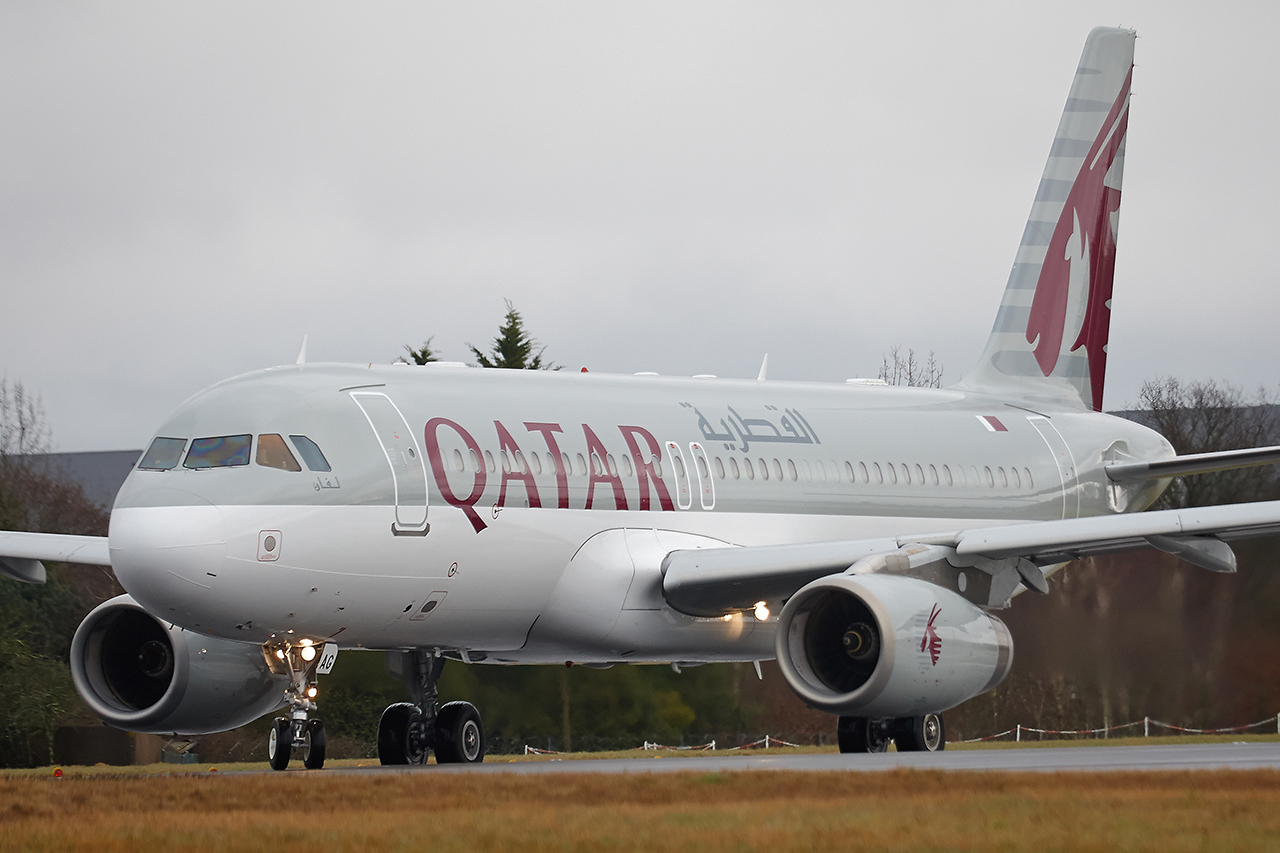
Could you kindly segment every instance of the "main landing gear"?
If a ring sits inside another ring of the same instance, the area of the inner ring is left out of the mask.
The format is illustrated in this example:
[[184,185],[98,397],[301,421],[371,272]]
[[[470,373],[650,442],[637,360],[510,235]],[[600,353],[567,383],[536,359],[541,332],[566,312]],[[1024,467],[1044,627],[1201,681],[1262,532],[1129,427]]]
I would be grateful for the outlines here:
[[391,704],[383,711],[378,730],[378,755],[382,765],[424,765],[431,751],[435,752],[438,763],[477,763],[483,761],[485,742],[480,713],[468,702],[451,702],[437,708],[437,685],[445,660],[435,652],[416,650],[403,655],[404,666],[401,673],[409,688],[413,702]]
[[322,769],[325,760],[326,738],[324,724],[320,719],[308,719],[308,714],[317,710],[315,699],[317,695],[316,676],[331,670],[336,653],[336,646],[327,645],[322,648],[305,639],[301,644],[279,643],[268,643],[263,647],[273,671],[290,676],[290,686],[285,690],[290,714],[274,719],[268,738],[268,760],[272,770],[285,770],[293,753],[297,752],[302,759],[305,768],[311,770]]
[[877,753],[887,751],[890,740],[895,743],[899,752],[918,751],[934,752],[945,750],[945,730],[942,716],[938,714],[926,714],[921,716],[898,718],[838,717],[837,736],[840,753]]

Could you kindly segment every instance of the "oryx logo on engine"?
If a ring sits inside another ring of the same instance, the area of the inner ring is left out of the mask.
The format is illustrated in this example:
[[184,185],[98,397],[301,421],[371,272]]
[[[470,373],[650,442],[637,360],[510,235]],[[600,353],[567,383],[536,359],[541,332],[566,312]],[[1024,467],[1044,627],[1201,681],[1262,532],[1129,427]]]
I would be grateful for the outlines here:
[[928,649],[932,665],[936,666],[940,656],[941,646],[941,640],[937,633],[934,624],[941,611],[939,607],[935,604],[932,609],[930,616],[926,625],[920,648],[921,653]]

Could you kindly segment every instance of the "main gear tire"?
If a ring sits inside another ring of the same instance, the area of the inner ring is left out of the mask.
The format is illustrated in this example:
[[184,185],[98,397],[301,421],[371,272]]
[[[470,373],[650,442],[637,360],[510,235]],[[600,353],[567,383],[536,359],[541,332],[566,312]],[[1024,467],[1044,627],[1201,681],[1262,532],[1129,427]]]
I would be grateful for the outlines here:
[[942,716],[938,714],[925,714],[925,715],[898,719],[895,723],[894,740],[898,750],[904,752],[924,751],[928,753],[945,750],[945,728]]
[[378,733],[378,754],[381,765],[421,765],[426,763],[430,748],[423,723],[421,710],[411,703],[397,703],[386,707],[380,719]]
[[882,753],[888,750],[889,739],[883,721],[875,718],[857,717],[843,717],[838,717],[837,740],[841,753]]
[[482,720],[478,711],[471,703],[458,701],[445,704],[437,714],[435,737],[435,752],[438,763],[479,763],[483,761],[485,744]]

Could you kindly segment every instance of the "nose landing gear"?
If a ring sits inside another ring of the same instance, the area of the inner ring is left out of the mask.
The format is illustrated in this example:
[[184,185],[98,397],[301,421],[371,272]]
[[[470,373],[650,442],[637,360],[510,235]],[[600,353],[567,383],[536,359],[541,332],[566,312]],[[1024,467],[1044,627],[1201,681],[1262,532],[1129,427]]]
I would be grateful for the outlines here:
[[415,650],[398,656],[396,669],[409,688],[413,701],[388,705],[380,719],[378,733],[378,754],[382,765],[421,765],[426,763],[429,753],[434,750],[438,763],[477,763],[483,761],[485,745],[483,726],[478,710],[468,702],[450,702],[437,709],[437,684],[445,661],[436,650]]
[[308,714],[318,709],[315,699],[318,694],[315,677],[331,671],[337,652],[336,644],[325,644],[321,649],[308,639],[298,644],[270,642],[264,645],[264,651],[273,671],[290,676],[290,685],[286,690],[286,698],[290,706],[289,715],[275,718],[268,739],[268,760],[272,770],[283,770],[287,768],[292,753],[296,751],[300,756],[306,769],[313,770],[323,769],[326,749],[326,736],[323,722],[318,719],[309,719]]

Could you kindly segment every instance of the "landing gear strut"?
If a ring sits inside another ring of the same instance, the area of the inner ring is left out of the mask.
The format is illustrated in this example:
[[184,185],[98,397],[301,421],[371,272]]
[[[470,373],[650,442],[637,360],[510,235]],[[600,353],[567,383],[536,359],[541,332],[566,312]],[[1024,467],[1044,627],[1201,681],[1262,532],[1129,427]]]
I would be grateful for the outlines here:
[[926,714],[921,716],[898,718],[838,717],[837,736],[840,753],[872,753],[885,752],[891,740],[895,743],[899,752],[918,751],[940,751],[945,749],[945,728],[941,714]]
[[483,761],[485,742],[480,713],[468,702],[450,702],[437,709],[437,683],[446,660],[435,650],[415,650],[402,656],[403,666],[400,673],[409,688],[413,702],[391,704],[383,711],[378,730],[378,755],[382,765],[425,765],[430,752],[434,750],[438,763],[477,763]]
[[309,719],[308,714],[317,710],[315,699],[317,695],[316,676],[330,671],[336,656],[336,646],[328,644],[321,649],[310,641],[305,641],[301,644],[269,643],[263,647],[273,671],[290,676],[290,685],[286,690],[286,699],[290,707],[288,716],[275,717],[268,738],[268,761],[273,770],[285,770],[294,751],[298,752],[306,769],[313,770],[323,769],[326,750],[326,736],[323,722],[318,719]]

